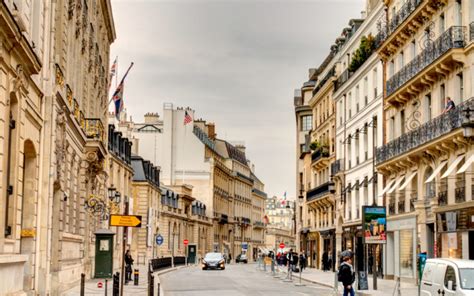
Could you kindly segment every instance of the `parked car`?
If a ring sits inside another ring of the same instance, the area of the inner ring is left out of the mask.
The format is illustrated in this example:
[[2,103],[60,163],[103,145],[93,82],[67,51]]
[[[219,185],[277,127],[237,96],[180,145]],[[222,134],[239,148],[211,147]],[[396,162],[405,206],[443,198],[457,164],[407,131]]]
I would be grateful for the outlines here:
[[248,263],[248,259],[246,254],[239,254],[236,258],[236,263],[243,263],[247,264]]
[[203,259],[202,262],[202,268],[203,270],[212,269],[219,269],[224,270],[225,268],[225,261],[224,257],[222,253],[207,253]]
[[474,261],[469,260],[451,259],[443,259],[427,259],[424,269],[421,281],[420,295],[425,296],[436,296],[440,295],[449,296],[474,295]]

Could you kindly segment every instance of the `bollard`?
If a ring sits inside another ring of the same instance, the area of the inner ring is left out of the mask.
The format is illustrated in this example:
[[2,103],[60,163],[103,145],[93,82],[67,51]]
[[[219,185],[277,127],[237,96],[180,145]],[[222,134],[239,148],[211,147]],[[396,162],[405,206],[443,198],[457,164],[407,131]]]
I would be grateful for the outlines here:
[[149,292],[148,294],[149,296],[153,296],[154,294],[154,276],[152,275],[150,275],[149,279],[148,292]]
[[139,285],[139,271],[138,269],[134,269],[134,285],[137,286]]
[[271,261],[271,271],[273,276],[275,276],[275,263],[273,258]]
[[157,283],[157,296],[160,296],[160,283]]
[[113,275],[113,288],[112,295],[115,296],[119,296],[120,282],[120,274],[119,272],[115,272],[117,273]]
[[81,273],[80,291],[80,295],[83,296],[85,295],[85,274],[83,273]]
[[107,296],[108,282],[107,278],[106,280],[105,278],[105,296]]
[[264,256],[263,258],[263,262],[264,270],[265,273],[267,270],[266,265],[266,261]]

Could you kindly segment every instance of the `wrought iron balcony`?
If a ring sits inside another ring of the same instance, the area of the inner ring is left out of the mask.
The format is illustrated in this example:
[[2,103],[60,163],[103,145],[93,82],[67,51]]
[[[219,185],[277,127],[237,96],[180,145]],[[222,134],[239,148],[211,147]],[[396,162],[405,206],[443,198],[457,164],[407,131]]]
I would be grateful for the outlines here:
[[352,72],[347,69],[341,73],[335,82],[334,89],[334,91],[336,91],[350,79],[354,73],[355,72]]
[[331,175],[334,176],[339,173],[343,171],[344,169],[344,159],[339,159],[332,163],[331,166]]
[[426,48],[411,61],[389,79],[386,84],[387,96],[389,96],[411,79],[432,63],[451,49],[458,48],[463,48],[465,45],[465,27],[459,26],[452,26],[433,42],[428,42]]
[[327,182],[310,190],[306,193],[306,200],[307,202],[315,200],[320,197],[325,195],[331,193],[332,190],[334,190],[334,183],[332,182]]
[[311,156],[312,160],[312,163],[316,162],[321,159],[324,158],[329,157],[329,151],[328,153],[327,149],[318,149],[314,151]]
[[472,125],[474,122],[474,98],[473,98],[461,103],[454,109],[437,117],[415,129],[414,129],[391,141],[379,148],[377,148],[376,155],[376,162],[381,163],[398,156],[404,154],[410,150],[418,147],[431,141],[447,134],[458,128],[465,126]]
[[239,220],[241,221],[241,225],[246,226],[250,225],[251,223],[251,222],[250,218],[243,217]]
[[400,214],[405,212],[405,200],[403,199],[404,200],[399,200],[398,205],[398,213]]
[[466,201],[466,195],[465,186],[456,186],[455,191],[455,202],[457,203],[461,203]]
[[388,22],[388,25],[384,26],[379,26],[379,32],[381,32],[387,37],[397,30],[397,29],[420,5],[423,1],[423,0],[409,0],[405,2],[405,3],[392,17]]
[[257,228],[265,228],[265,226],[264,222],[259,221],[255,221],[254,223],[254,227]]
[[438,194],[438,202],[440,206],[442,206],[447,205],[448,201],[448,198],[447,191],[440,191]]
[[97,118],[86,118],[85,121],[85,133],[87,138],[90,139],[100,141],[104,141],[104,127],[101,120]]
[[317,85],[313,90],[312,95],[313,93],[313,96],[325,85],[328,80],[334,76],[335,76],[335,67],[332,67],[325,76],[321,79]]

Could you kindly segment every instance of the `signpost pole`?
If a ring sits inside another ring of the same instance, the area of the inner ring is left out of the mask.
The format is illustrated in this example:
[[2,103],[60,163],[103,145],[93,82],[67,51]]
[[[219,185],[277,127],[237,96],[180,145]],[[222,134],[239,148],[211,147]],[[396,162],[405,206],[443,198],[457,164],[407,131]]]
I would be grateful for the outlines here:
[[[123,292],[125,276],[125,254],[127,235],[127,227],[123,227],[122,250],[121,270],[121,277],[120,292],[120,296],[123,296]],[[125,200],[124,215],[128,215],[129,203],[128,198]]]
[[374,257],[372,269],[373,277],[373,289],[376,290],[377,290],[377,269],[378,265],[377,260],[377,252],[378,244],[375,244],[373,247],[373,251],[372,256]]

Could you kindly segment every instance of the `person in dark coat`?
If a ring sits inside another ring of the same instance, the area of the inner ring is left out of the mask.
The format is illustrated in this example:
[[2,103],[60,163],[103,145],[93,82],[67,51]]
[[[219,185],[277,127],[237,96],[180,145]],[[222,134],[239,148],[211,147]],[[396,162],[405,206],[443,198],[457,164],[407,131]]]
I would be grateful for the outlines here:
[[328,269],[328,253],[325,251],[322,256],[322,261],[323,271],[327,271]]
[[353,288],[353,284],[355,280],[355,273],[353,269],[352,262],[352,257],[344,256],[338,272],[338,279],[343,285],[343,296],[355,296],[355,293]]
[[124,258],[126,266],[125,265],[125,269],[126,275],[125,273],[126,279],[125,277],[125,282],[131,281],[132,267],[134,260],[131,255],[130,252],[130,250],[127,250]]
[[303,251],[300,255],[300,260],[299,258],[301,272],[302,271],[306,268],[306,263],[307,259],[305,251]]

